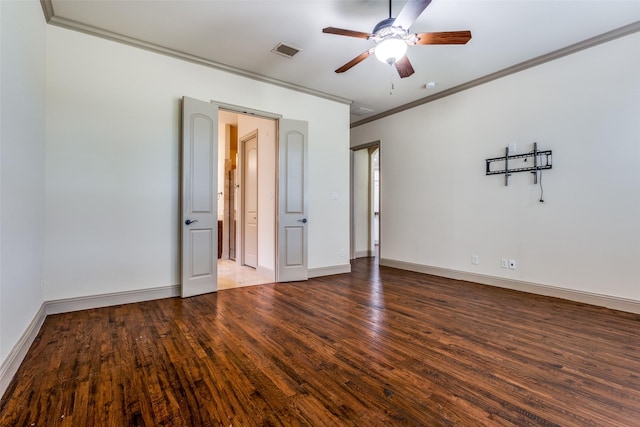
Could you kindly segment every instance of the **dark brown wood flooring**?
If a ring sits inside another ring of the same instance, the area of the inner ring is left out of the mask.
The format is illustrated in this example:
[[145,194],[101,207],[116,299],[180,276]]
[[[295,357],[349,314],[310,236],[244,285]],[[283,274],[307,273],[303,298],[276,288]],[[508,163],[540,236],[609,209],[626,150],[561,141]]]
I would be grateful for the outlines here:
[[382,267],[367,259],[353,262],[353,273],[313,279],[307,282],[265,285],[229,290],[188,299],[167,299],[49,316],[0,404],[0,426],[269,426],[281,425],[344,426],[534,425],[555,426],[640,426],[640,316],[576,303]]

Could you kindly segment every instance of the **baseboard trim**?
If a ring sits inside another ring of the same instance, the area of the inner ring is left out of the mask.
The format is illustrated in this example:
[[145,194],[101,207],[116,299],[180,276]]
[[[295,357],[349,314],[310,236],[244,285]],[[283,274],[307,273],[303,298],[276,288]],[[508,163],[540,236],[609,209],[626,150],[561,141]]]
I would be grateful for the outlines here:
[[381,266],[384,266],[465,281],[515,290],[540,295],[554,297],[568,300],[633,313],[640,314],[640,301],[605,295],[557,287],[529,282],[515,280],[437,267],[389,259],[381,258],[379,262]]
[[104,294],[70,298],[54,300],[45,302],[46,315],[56,314],[95,308],[147,301],[180,296],[181,287],[179,284],[161,287]]
[[46,317],[46,308],[44,302],[18,341],[14,346],[4,361],[0,365],[0,397],[3,396],[13,378],[17,372],[31,345],[34,341]]
[[326,267],[312,268],[314,269],[308,269],[308,277],[311,278],[338,274],[351,273],[351,264],[341,264],[343,265],[338,265]]
[[356,251],[355,254],[355,258],[358,258],[369,257],[373,256],[373,252],[369,250],[364,250],[362,251]]

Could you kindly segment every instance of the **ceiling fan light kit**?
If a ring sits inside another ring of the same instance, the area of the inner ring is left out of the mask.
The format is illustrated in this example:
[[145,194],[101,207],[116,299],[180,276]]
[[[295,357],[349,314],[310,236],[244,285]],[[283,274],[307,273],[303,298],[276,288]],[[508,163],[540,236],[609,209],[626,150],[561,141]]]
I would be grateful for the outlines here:
[[393,37],[391,38],[387,38],[378,43],[375,49],[375,56],[380,61],[391,65],[402,58],[406,54],[407,48],[407,44],[403,39]]
[[409,29],[418,17],[430,3],[432,0],[408,0],[396,18],[391,17],[391,0],[389,0],[389,18],[382,20],[376,25],[371,33],[367,33],[332,27],[327,27],[321,30],[325,33],[373,40],[376,45],[334,71],[338,73],[343,73],[373,54],[382,62],[395,66],[401,78],[409,77],[414,71],[406,55],[408,45],[449,44],[466,44],[471,38],[471,31],[461,31],[430,33],[409,33]]

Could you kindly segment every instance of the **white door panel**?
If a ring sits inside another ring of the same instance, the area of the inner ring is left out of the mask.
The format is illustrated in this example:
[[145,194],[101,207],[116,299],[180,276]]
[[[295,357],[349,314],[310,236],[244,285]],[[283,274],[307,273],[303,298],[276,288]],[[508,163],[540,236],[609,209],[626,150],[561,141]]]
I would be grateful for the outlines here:
[[304,262],[303,256],[304,252],[304,226],[293,226],[291,227],[285,227],[285,233],[286,247],[287,251],[285,256],[286,258],[286,268],[301,266]]
[[307,172],[308,122],[282,119],[280,123],[278,153],[279,151],[279,187],[278,192],[279,206],[277,280],[281,282],[305,280],[308,278],[307,259],[308,230],[307,213]]
[[181,234],[182,244],[181,259],[182,281],[182,297],[187,297],[217,290],[217,252],[217,123],[218,106],[214,104],[184,97],[183,101],[182,142],[182,191]]
[[211,252],[212,241],[213,237],[210,229],[198,229],[190,228],[189,231],[191,244],[190,251],[192,255],[191,270],[191,277],[195,278],[208,276],[212,270],[212,265],[213,255]]

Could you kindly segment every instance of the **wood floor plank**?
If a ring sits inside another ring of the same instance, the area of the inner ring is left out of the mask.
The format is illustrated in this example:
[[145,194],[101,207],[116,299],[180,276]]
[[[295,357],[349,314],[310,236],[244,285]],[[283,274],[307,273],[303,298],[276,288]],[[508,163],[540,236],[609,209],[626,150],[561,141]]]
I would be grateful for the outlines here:
[[636,426],[640,417],[640,316],[572,302],[378,266],[371,258],[354,261],[351,273],[312,279],[306,282],[243,287],[185,299],[174,298],[48,316],[18,372],[0,402],[0,425],[5,426],[317,426],[477,426]]

